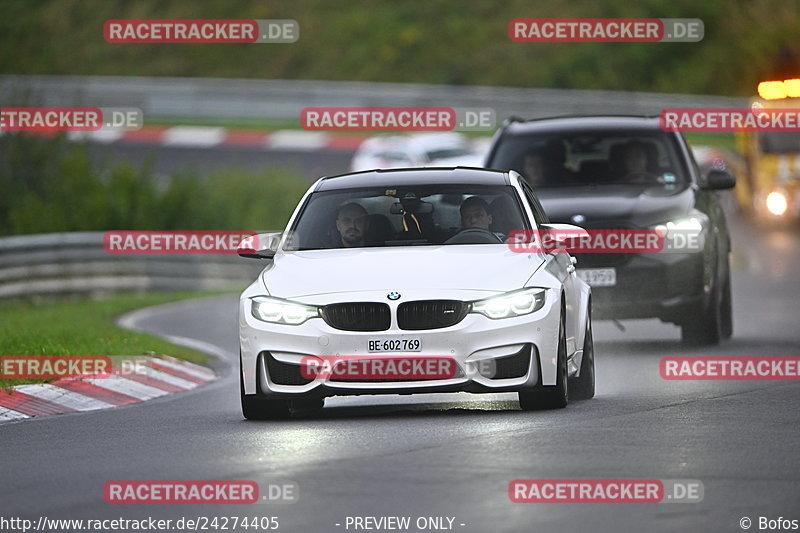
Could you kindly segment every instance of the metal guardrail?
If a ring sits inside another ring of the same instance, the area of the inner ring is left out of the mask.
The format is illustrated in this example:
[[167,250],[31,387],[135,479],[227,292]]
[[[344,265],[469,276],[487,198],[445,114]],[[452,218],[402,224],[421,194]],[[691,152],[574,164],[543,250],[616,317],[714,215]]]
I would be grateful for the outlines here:
[[16,236],[0,238],[0,298],[36,295],[83,293],[95,294],[124,291],[197,290],[213,290],[245,287],[254,280],[264,265],[258,261],[244,259],[232,254],[136,255],[109,254],[103,247],[103,232],[72,232]]
[[715,96],[611,91],[573,90],[554,89],[324,81],[92,76],[39,76],[1,75],[0,80],[0,105],[135,107],[142,109],[146,122],[148,117],[171,119],[258,119],[299,120],[301,110],[306,107],[327,106],[493,108],[498,121],[513,114],[525,119],[565,114],[658,114],[663,108],[690,107],[727,108],[746,107],[747,99]]
[[[262,119],[297,120],[304,107],[323,106],[493,108],[499,121],[512,115],[529,118],[567,114],[603,113],[612,114],[656,114],[667,107],[745,107],[747,99],[711,96],[605,91],[322,81],[88,76],[40,76],[0,75],[0,106],[54,106],[133,107],[141,108],[145,116],[166,119]],[[212,289],[246,285],[254,279],[261,267],[258,263],[230,255],[115,255],[106,253],[102,245],[102,231],[35,235],[0,238],[0,298],[34,294],[136,290],[175,290]]]

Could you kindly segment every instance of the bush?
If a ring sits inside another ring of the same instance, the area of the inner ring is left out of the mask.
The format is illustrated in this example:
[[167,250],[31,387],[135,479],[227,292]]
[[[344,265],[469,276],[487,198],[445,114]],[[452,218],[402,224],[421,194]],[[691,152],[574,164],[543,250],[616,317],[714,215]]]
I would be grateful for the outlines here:
[[305,181],[281,171],[258,172],[228,169],[224,173],[201,178],[194,174],[174,175],[165,185],[156,183],[147,167],[137,170],[126,163],[110,162],[100,171],[93,169],[85,146],[59,137],[6,134],[0,138],[0,235],[6,235],[74,231],[139,230],[253,230],[282,228],[307,187]]

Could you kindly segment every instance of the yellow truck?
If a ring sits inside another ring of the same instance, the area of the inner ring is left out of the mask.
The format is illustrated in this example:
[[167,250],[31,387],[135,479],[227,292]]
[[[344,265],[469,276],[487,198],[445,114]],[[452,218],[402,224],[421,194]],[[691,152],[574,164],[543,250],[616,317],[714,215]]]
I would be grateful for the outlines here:
[[[744,171],[737,183],[735,191],[738,204],[746,212],[751,214],[758,220],[764,222],[779,222],[797,220],[800,216],[800,129],[787,132],[764,131],[752,132],[741,131],[736,133],[737,148],[744,159]],[[800,114],[800,78],[796,79],[768,81],[761,82],[758,87],[758,96],[751,99],[751,108],[798,110]]]

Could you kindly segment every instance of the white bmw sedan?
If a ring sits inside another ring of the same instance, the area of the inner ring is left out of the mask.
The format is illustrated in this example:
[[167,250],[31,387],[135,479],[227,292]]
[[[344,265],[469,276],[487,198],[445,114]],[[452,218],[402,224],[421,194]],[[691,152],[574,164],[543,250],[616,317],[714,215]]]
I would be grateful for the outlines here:
[[572,399],[588,399],[595,395],[590,287],[576,276],[574,262],[566,252],[512,251],[506,242],[510,231],[548,229],[547,218],[532,190],[517,173],[458,167],[380,170],[322,178],[312,185],[296,208],[284,232],[261,249],[240,250],[240,255],[268,261],[261,275],[241,294],[239,312],[241,401],[244,416],[249,419],[281,418],[300,410],[323,407],[324,398],[339,395],[404,394],[465,391],[475,393],[517,392],[522,410],[562,408]]

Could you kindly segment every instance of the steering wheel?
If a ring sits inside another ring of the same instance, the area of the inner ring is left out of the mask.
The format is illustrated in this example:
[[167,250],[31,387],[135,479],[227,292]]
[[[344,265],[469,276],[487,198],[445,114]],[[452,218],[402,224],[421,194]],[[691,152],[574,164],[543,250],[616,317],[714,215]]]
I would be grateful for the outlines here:
[[496,235],[492,232],[488,230],[480,228],[468,228],[463,230],[462,230],[452,237],[446,240],[443,244],[502,244],[503,241]]

